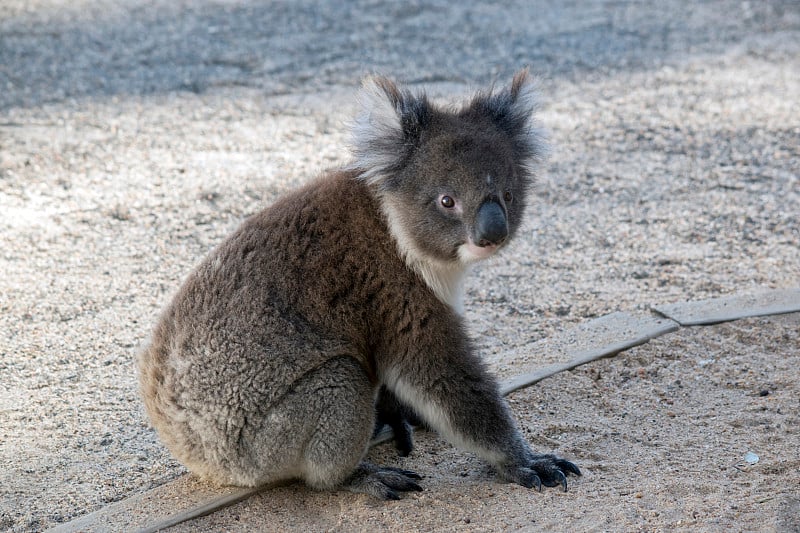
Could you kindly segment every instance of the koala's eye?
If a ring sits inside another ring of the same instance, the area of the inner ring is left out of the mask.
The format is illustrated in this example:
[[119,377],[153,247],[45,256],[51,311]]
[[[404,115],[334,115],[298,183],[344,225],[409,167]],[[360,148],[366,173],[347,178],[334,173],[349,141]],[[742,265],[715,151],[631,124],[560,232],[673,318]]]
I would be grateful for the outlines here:
[[507,203],[509,203],[513,201],[513,195],[510,191],[506,191],[504,194],[504,201]]
[[440,201],[442,206],[449,209],[449,208],[453,208],[455,205],[455,201],[452,197],[445,195],[441,197]]

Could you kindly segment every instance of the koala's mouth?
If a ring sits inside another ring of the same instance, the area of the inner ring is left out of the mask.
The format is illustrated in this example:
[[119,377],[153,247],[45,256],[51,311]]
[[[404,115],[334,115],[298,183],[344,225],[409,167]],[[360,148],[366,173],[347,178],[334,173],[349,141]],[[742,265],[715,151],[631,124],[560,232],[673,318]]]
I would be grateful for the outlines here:
[[498,249],[502,247],[502,244],[489,244],[485,246],[480,246],[476,244],[469,238],[467,241],[458,247],[458,255],[461,261],[465,263],[472,263],[492,256]]

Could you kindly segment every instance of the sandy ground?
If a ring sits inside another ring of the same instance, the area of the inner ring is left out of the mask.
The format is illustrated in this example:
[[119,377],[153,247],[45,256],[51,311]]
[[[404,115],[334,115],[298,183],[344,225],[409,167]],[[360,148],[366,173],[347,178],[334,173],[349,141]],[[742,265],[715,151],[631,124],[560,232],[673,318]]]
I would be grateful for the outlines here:
[[[614,359],[593,363],[511,395],[510,402],[531,442],[540,450],[553,450],[579,460],[584,476],[571,479],[568,493],[553,489],[538,493],[510,484],[499,483],[481,460],[458,451],[432,434],[419,435],[416,449],[409,458],[399,459],[391,446],[381,445],[370,454],[373,460],[414,469],[424,475],[425,491],[389,505],[351,494],[315,494],[299,485],[272,490],[208,517],[178,526],[177,531],[246,531],[256,524],[264,529],[315,531],[670,531],[674,530],[797,531],[800,525],[800,469],[797,365],[800,361],[800,313],[776,318],[752,319],[714,327],[684,329],[628,351]],[[759,456],[753,466],[744,459],[749,452]]]
[[[796,2],[518,3],[476,9],[443,2],[397,4],[385,2],[297,3],[9,0],[0,9],[0,529],[41,530],[173,479],[185,471],[170,458],[146,423],[136,392],[131,356],[188,270],[247,215],[327,167],[347,161],[345,120],[352,114],[354,90],[363,74],[380,70],[441,97],[466,93],[529,64],[540,80],[543,104],[539,119],[550,132],[551,151],[524,229],[504,255],[478,268],[468,284],[466,315],[478,345],[488,355],[509,352],[614,310],[645,311],[649,305],[800,284],[800,8]],[[280,488],[274,523],[345,530],[352,524],[426,530],[442,527],[483,530],[517,527],[560,529],[798,529],[800,478],[798,423],[798,322],[792,316],[680,331],[621,356],[554,378],[511,397],[533,445],[575,458],[587,474],[568,492],[529,493],[495,482],[481,463],[423,435],[413,456],[401,463],[425,473],[427,491],[389,507],[355,496]],[[233,509],[188,527],[246,529]],[[741,465],[748,450],[762,458],[755,466]],[[269,495],[246,504],[269,509]],[[387,448],[380,451],[387,461],[397,461]]]

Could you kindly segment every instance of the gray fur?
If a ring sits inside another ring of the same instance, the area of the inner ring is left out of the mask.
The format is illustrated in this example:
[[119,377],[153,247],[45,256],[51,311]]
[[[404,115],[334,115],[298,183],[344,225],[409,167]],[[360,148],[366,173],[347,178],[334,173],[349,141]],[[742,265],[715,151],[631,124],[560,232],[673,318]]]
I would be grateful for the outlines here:
[[[137,358],[143,398],[152,423],[171,452],[193,472],[216,483],[251,487],[295,477],[318,489],[342,488],[394,499],[398,491],[419,490],[414,473],[379,467],[362,462],[375,424],[375,401],[378,388],[383,385],[445,438],[493,463],[502,477],[529,487],[564,483],[564,472],[580,473],[574,465],[556,457],[535,455],[520,435],[492,377],[471,348],[460,315],[459,283],[471,263],[499,250],[518,227],[531,178],[529,163],[542,152],[530,127],[532,104],[527,72],[522,72],[502,91],[480,94],[457,111],[445,111],[381,78],[368,81],[360,98],[364,107],[355,125],[355,163],[347,170],[331,172],[249,218],[193,271],[159,320],[149,345]],[[482,234],[481,212],[492,212],[490,240]]]

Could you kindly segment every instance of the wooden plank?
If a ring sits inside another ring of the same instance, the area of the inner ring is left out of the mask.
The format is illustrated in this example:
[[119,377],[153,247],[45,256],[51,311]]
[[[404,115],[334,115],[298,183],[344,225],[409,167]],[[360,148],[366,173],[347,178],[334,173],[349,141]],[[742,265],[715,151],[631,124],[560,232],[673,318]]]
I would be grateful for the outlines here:
[[114,503],[88,514],[49,530],[54,533],[62,533],[124,531],[139,531],[143,533],[157,530],[147,526],[157,523],[157,528],[164,528],[186,520],[185,513],[175,514],[176,509],[187,509],[192,517],[201,516],[204,508],[218,509],[222,505],[231,505],[248,497],[259,490],[234,487],[217,487],[199,480],[193,476],[186,474],[163,485]]
[[764,291],[748,295],[740,295],[728,297],[653,306],[654,310],[664,316],[676,321],[683,326],[706,325],[746,318],[795,312],[800,312],[800,288],[789,288]]
[[506,395],[514,391],[528,386],[560,372],[571,370],[581,365],[603,358],[612,356],[622,351],[647,342],[654,338],[679,329],[679,325],[672,320],[646,315],[636,315],[625,313],[614,313],[591,321],[565,334],[547,342],[554,350],[564,352],[571,350],[566,362],[558,362],[534,371],[525,372],[501,383],[501,394]]

